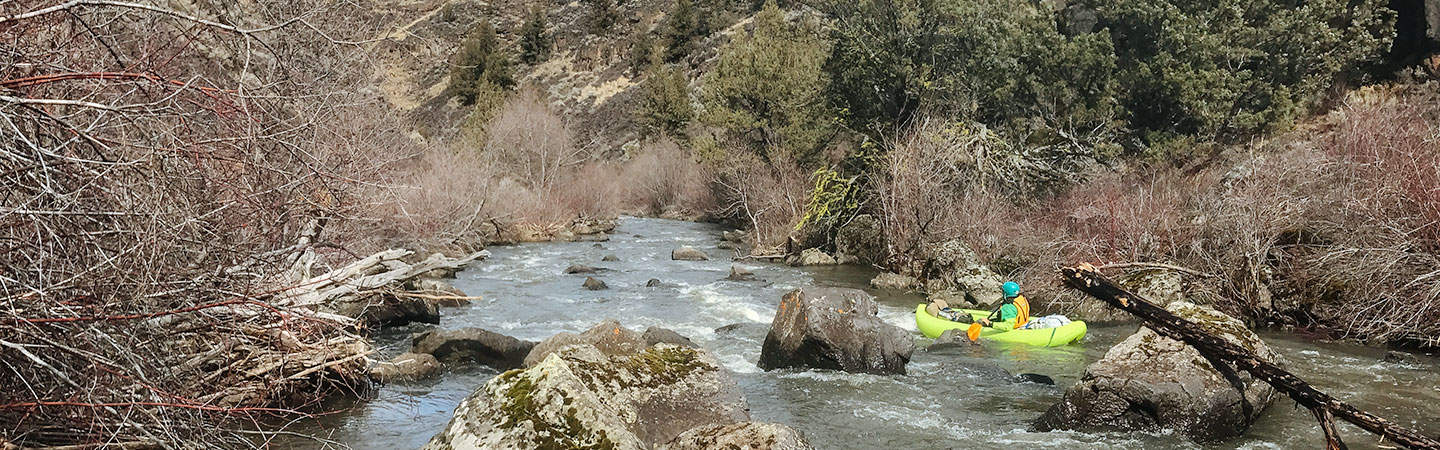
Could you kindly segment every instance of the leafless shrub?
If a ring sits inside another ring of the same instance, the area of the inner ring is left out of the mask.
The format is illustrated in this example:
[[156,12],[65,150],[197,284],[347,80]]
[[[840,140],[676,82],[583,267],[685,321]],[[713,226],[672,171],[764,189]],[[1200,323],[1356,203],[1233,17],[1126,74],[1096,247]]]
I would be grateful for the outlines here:
[[768,253],[776,251],[787,242],[804,212],[810,189],[809,177],[794,160],[775,159],[767,163],[748,152],[731,156],[717,171],[714,189],[720,216],[737,219],[753,230],[757,253]]
[[[164,447],[204,441],[213,445],[244,445],[253,441],[231,431],[271,415],[292,417],[335,391],[353,394],[369,385],[361,373],[368,346],[334,322],[270,303],[292,255],[304,249],[337,244],[324,242],[324,224],[354,217],[360,192],[395,156],[387,151],[357,159],[348,147],[374,136],[375,129],[327,127],[351,119],[347,111],[367,107],[343,85],[356,77],[319,77],[332,67],[352,64],[350,49],[317,32],[306,43],[273,39],[280,27],[235,25],[208,19],[203,11],[174,11],[141,3],[99,2],[12,2],[0,7],[0,174],[0,330],[0,434],[21,445],[147,443]],[[261,9],[299,30],[316,30],[341,14],[326,15],[320,3],[288,2]],[[300,65],[298,57],[323,55]]]
[[527,89],[522,89],[506,103],[487,127],[488,138],[484,147],[484,154],[495,161],[497,165],[514,171],[517,177],[539,191],[552,191],[562,178],[592,157],[591,147],[575,145],[574,135],[565,119],[546,105],[541,94]]

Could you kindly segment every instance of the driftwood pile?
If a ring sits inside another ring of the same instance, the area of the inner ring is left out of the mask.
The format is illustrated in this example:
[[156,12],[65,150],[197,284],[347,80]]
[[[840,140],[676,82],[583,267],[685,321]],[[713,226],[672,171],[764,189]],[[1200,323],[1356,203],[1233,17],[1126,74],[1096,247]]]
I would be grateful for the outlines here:
[[470,298],[446,289],[431,287],[444,284],[432,281],[450,277],[471,262],[489,257],[487,250],[452,259],[437,252],[422,260],[412,262],[415,252],[403,249],[391,249],[379,252],[318,276],[308,276],[309,269],[314,263],[314,255],[307,254],[300,256],[288,276],[298,279],[277,294],[277,306],[310,310],[317,316],[351,326],[372,326],[401,324],[411,321],[438,322],[437,306],[443,301],[464,301]]

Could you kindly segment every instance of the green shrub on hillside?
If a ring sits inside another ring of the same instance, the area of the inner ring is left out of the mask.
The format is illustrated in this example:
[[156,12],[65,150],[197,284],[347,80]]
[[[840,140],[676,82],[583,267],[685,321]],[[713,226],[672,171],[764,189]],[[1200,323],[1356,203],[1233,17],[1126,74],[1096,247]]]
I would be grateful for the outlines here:
[[1130,112],[1134,128],[1231,139],[1255,132],[1286,125],[1293,117],[1311,108],[1337,81],[1337,77],[1380,55],[1393,37],[1393,14],[1382,0],[1324,0],[1299,3],[1288,0],[1214,0],[1199,2],[1176,0],[1095,0],[1101,26],[1109,29],[1126,89],[1123,104]]
[[522,27],[520,35],[521,58],[527,64],[534,64],[548,60],[554,46],[554,41],[547,28],[545,11],[538,6],[534,6]]
[[666,43],[665,62],[676,62],[692,53],[696,47],[695,38],[702,36],[701,18],[692,0],[676,0],[675,7],[669,14],[663,29],[663,37]]
[[513,87],[515,83],[511,70],[511,62],[489,22],[482,20],[466,39],[462,43],[452,67],[449,91],[453,94],[459,96],[463,104],[472,105],[476,103],[477,96],[490,90],[486,84],[506,89]]
[[1374,57],[1389,43],[1390,15],[1383,0],[1325,0],[1300,4],[1287,0],[1088,0],[1100,21],[1096,32],[1065,36],[1060,17],[1028,0],[832,0],[819,5],[833,20],[833,49],[826,66],[832,80],[829,96],[851,128],[883,137],[907,125],[922,111],[981,122],[999,131],[1022,150],[1058,145],[1074,148],[1124,141],[1121,131],[1144,141],[1146,136],[1189,135],[1226,140],[1280,126],[1313,106],[1338,79]]
[[816,25],[805,23],[791,25],[786,21],[783,13],[772,1],[756,16],[753,33],[737,35],[732,42],[721,50],[719,60],[706,77],[701,95],[705,109],[703,122],[723,130],[726,139],[757,153],[767,162],[774,151],[782,152],[802,162],[813,162],[835,131],[824,96],[828,78],[822,67],[828,52],[828,43],[823,40]]
[[695,114],[690,102],[688,85],[684,72],[676,67],[660,64],[653,64],[649,70],[641,92],[641,97],[635,111],[635,121],[643,137],[668,136],[680,136]]

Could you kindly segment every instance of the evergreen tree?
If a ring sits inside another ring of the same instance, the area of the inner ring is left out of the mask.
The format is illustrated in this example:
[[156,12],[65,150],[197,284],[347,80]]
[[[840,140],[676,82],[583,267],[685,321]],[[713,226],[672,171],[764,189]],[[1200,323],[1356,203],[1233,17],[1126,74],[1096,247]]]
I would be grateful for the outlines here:
[[701,97],[706,107],[703,119],[706,123],[723,129],[730,140],[743,145],[768,161],[778,151],[802,161],[813,161],[835,131],[824,95],[829,80],[822,67],[829,51],[829,43],[822,39],[817,24],[805,23],[792,25],[786,22],[783,12],[772,0],[755,17],[753,32],[736,36],[732,42],[721,50],[719,60],[704,81]]
[[664,29],[664,36],[666,43],[665,61],[670,62],[676,62],[693,52],[695,44],[694,40],[700,33],[701,29],[700,18],[692,0],[677,0],[675,8],[670,14]]
[[552,52],[554,44],[553,37],[548,33],[545,11],[537,4],[532,10],[522,26],[520,35],[521,57],[526,64],[535,64],[547,60]]
[[662,136],[680,136],[694,115],[690,101],[688,84],[683,71],[671,65],[653,64],[648,71],[647,78],[644,84],[639,105],[636,110],[636,123],[645,137]]
[[513,78],[510,60],[500,43],[493,28],[488,21],[481,21],[462,43],[451,71],[450,91],[459,97],[464,105],[475,105],[477,95],[486,92],[493,92],[495,87],[507,90],[516,84]]

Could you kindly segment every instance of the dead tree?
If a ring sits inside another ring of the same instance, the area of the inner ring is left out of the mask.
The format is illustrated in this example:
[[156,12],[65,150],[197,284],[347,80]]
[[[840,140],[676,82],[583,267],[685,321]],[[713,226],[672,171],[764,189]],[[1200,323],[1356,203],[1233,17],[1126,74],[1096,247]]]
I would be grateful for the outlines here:
[[1241,347],[1208,333],[1193,323],[1149,302],[1142,297],[1122,288],[1087,263],[1062,269],[1064,280],[1070,286],[1140,318],[1146,326],[1164,336],[1184,342],[1212,360],[1216,358],[1233,363],[1237,367],[1268,383],[1311,411],[1319,421],[1329,449],[1346,449],[1334,424],[1337,417],[1403,446],[1415,449],[1440,449],[1440,441],[1363,411],[1317,390],[1293,374],[1263,360]]

